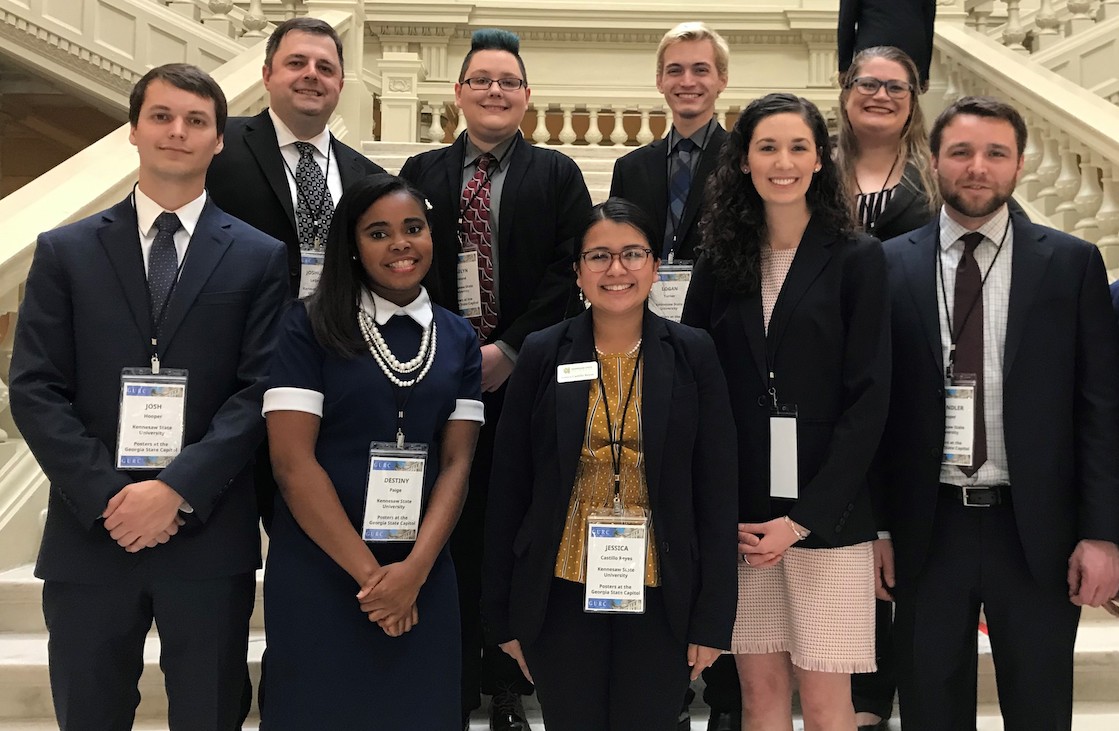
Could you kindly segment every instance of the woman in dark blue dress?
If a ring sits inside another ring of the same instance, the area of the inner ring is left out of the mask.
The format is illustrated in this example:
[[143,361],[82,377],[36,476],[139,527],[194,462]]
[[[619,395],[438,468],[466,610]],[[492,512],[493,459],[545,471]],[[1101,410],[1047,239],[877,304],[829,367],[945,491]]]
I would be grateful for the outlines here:
[[377,174],[361,181],[342,195],[331,226],[320,285],[307,301],[294,303],[283,319],[264,407],[274,471],[280,490],[268,553],[265,592],[267,654],[265,730],[345,729],[349,730],[452,729],[459,727],[459,626],[455,576],[446,543],[461,508],[482,413],[480,397],[480,351],[469,322],[433,304],[420,283],[431,263],[432,247],[425,199],[401,179]]

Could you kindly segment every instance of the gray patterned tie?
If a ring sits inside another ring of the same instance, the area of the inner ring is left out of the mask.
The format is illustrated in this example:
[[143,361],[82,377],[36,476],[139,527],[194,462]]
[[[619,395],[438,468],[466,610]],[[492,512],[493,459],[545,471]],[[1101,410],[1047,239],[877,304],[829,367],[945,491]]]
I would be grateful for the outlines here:
[[322,249],[330,225],[334,206],[327,182],[320,166],[314,158],[315,147],[307,142],[298,141],[294,143],[300,157],[295,174],[297,193],[296,220],[298,237],[301,250]]
[[157,232],[149,255],[148,280],[151,312],[154,319],[161,324],[163,314],[178,272],[178,257],[173,235],[181,228],[181,222],[176,214],[169,212],[163,212],[156,218],[155,225]]

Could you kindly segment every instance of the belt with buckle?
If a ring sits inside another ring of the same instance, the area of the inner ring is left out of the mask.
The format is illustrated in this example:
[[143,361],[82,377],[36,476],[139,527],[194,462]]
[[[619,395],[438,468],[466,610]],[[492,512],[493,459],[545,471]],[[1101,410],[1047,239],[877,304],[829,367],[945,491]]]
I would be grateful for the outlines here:
[[990,507],[1008,503],[1010,497],[1008,485],[983,486],[961,486],[941,483],[942,489],[946,490],[957,500],[967,507]]

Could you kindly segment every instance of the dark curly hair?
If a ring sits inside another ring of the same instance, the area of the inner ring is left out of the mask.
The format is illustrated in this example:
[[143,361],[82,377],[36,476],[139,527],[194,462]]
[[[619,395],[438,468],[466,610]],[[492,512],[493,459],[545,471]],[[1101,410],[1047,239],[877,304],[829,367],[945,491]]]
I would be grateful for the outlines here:
[[761,120],[774,114],[793,113],[801,117],[812,132],[821,168],[813,177],[806,195],[807,206],[815,223],[822,224],[827,230],[848,236],[855,230],[850,203],[833,158],[826,122],[817,107],[806,99],[785,93],[774,93],[753,101],[742,112],[720,151],[716,169],[708,180],[705,197],[707,204],[700,223],[702,252],[709,257],[720,284],[736,293],[754,293],[760,288],[760,252],[768,237],[764,204],[749,175],[742,172],[742,164],[755,129]]

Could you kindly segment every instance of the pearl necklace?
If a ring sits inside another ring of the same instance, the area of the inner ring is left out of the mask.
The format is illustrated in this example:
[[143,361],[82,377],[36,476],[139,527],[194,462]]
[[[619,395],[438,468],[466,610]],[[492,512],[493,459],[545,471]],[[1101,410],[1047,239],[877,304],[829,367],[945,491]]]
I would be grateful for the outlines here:
[[[637,353],[641,346],[642,342],[642,338],[639,338],[632,348],[624,354],[627,357],[632,357]],[[600,356],[607,355],[599,349],[596,344],[595,349],[596,353]]]
[[[381,334],[374,318],[359,308],[358,315],[358,324],[364,339],[374,359],[382,371],[393,384],[402,388],[410,387],[421,381],[428,373],[434,361],[437,347],[437,330],[434,317],[428,328],[424,330],[418,353],[413,359],[403,362],[396,358]],[[411,380],[405,380],[396,374],[406,375],[422,368],[419,374]]]

